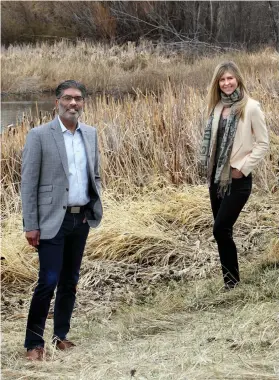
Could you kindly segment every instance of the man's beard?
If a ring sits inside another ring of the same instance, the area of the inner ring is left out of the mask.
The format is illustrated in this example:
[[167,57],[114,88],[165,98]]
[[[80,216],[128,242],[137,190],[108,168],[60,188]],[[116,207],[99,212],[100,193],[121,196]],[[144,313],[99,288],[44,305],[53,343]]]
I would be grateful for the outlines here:
[[58,113],[60,117],[67,119],[65,120],[77,121],[78,119],[81,115],[83,110],[81,109],[83,108],[79,109],[71,108],[73,109],[77,112],[73,113],[68,112],[70,108],[63,107],[60,105],[58,109]]

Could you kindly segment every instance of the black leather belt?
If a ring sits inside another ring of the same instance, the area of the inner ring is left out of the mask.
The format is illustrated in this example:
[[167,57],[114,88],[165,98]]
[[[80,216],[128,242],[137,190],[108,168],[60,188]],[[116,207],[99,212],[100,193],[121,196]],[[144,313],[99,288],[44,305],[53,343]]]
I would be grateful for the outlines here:
[[68,206],[66,210],[69,213],[77,214],[83,212],[86,208],[86,206]]

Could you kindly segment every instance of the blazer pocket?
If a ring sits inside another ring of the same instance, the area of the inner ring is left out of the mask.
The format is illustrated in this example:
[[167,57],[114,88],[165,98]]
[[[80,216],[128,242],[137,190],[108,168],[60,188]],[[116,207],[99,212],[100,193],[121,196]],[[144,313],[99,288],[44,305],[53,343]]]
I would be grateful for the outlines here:
[[44,192],[48,192],[52,191],[53,187],[53,185],[42,185],[40,186],[39,187],[38,192],[40,193]]
[[52,203],[52,197],[39,197],[38,200],[38,205],[47,205]]

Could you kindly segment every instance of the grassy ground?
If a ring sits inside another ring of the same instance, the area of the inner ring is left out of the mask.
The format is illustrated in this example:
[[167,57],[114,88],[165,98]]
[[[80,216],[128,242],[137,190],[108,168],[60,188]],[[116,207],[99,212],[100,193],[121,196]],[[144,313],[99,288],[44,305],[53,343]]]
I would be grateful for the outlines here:
[[[279,255],[278,225],[279,205],[278,178],[279,143],[279,112],[277,75],[278,55],[268,50],[252,54],[241,53],[205,58],[193,62],[182,55],[171,54],[147,45],[109,48],[80,44],[74,48],[64,43],[56,43],[50,50],[46,45],[11,47],[3,52],[2,90],[9,92],[40,91],[53,88],[60,80],[71,77],[84,81],[91,88],[107,94],[97,100],[88,98],[83,120],[91,125],[97,125],[102,166],[104,217],[101,227],[90,232],[83,261],[77,301],[69,337],[79,346],[68,353],[55,352],[50,344],[52,323],[52,305],[46,329],[47,362],[26,364],[22,345],[29,302],[37,276],[38,254],[28,246],[23,234],[19,189],[22,151],[27,131],[33,126],[50,119],[52,115],[27,115],[21,125],[4,132],[2,136],[2,191],[1,196],[2,226],[1,276],[2,280],[2,379],[125,379],[150,380],[241,379],[245,380],[279,379],[278,269]],[[255,171],[253,193],[233,229],[239,252],[242,284],[230,293],[223,290],[216,245],[212,236],[212,219],[207,188],[198,174],[197,162],[204,117],[205,92],[214,66],[221,60],[232,58],[242,67],[251,94],[261,102],[270,132],[271,142],[270,153]],[[134,95],[116,102],[115,91],[119,94]],[[108,100],[107,93],[114,95]]]
[[50,343],[52,331],[52,305],[46,329],[47,362],[37,364],[26,363],[22,345],[29,302],[36,277],[37,255],[26,243],[20,228],[21,221],[17,215],[11,216],[4,226],[5,235],[2,245],[2,275],[3,279],[2,292],[2,374],[5,379],[41,379],[46,377],[52,379],[211,379],[278,379],[279,332],[278,315],[279,282],[278,277],[279,242],[276,236],[279,206],[272,197],[253,195],[239,219],[235,229],[236,242],[239,248],[242,283],[237,289],[226,293],[223,289],[216,247],[211,236],[211,220],[206,189],[202,186],[186,187],[180,190],[170,187],[154,191],[148,190],[142,200],[131,197],[116,199],[109,193],[103,194],[107,211],[101,228],[90,232],[83,262],[76,306],[70,336],[79,346],[67,354],[54,351]]
[[2,376],[6,379],[106,379],[110,380],[129,379],[209,379],[213,380],[222,379],[278,379],[279,371],[278,358],[279,348],[278,331],[278,270],[274,267],[253,269],[248,265],[242,286],[226,294],[221,288],[221,283],[215,279],[186,282],[171,282],[167,285],[161,283],[144,290],[140,284],[137,291],[126,290],[119,302],[101,301],[95,300],[88,291],[81,291],[72,322],[72,328],[69,337],[77,343],[78,347],[67,353],[56,352],[50,344],[52,320],[48,319],[46,334],[47,360],[42,363],[26,363],[22,346],[26,308],[23,313],[14,312],[1,324],[4,343],[2,350]]

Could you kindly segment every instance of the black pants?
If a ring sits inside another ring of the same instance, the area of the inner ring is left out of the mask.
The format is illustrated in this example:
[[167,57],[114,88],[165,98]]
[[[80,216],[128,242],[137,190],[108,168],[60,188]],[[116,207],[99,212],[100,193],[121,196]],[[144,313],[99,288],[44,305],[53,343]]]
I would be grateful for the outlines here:
[[55,237],[51,239],[41,239],[38,248],[40,266],[38,282],[31,303],[28,317],[25,342],[25,348],[31,349],[37,346],[44,346],[43,334],[51,300],[57,286],[57,289],[54,312],[54,336],[64,341],[70,328],[70,321],[74,305],[76,292],[76,286],[78,282],[81,262],[85,245],[89,230],[89,226],[87,222],[83,224],[84,213],[76,214],[66,213],[61,228]]
[[225,195],[224,198],[220,198],[217,193],[218,185],[212,183],[209,190],[212,210],[214,218],[213,234],[217,243],[225,285],[232,287],[236,285],[240,280],[236,246],[233,239],[233,227],[240,213],[247,201],[250,195],[252,187],[252,176],[250,173],[247,177],[243,176],[242,178],[232,180],[230,195]]

